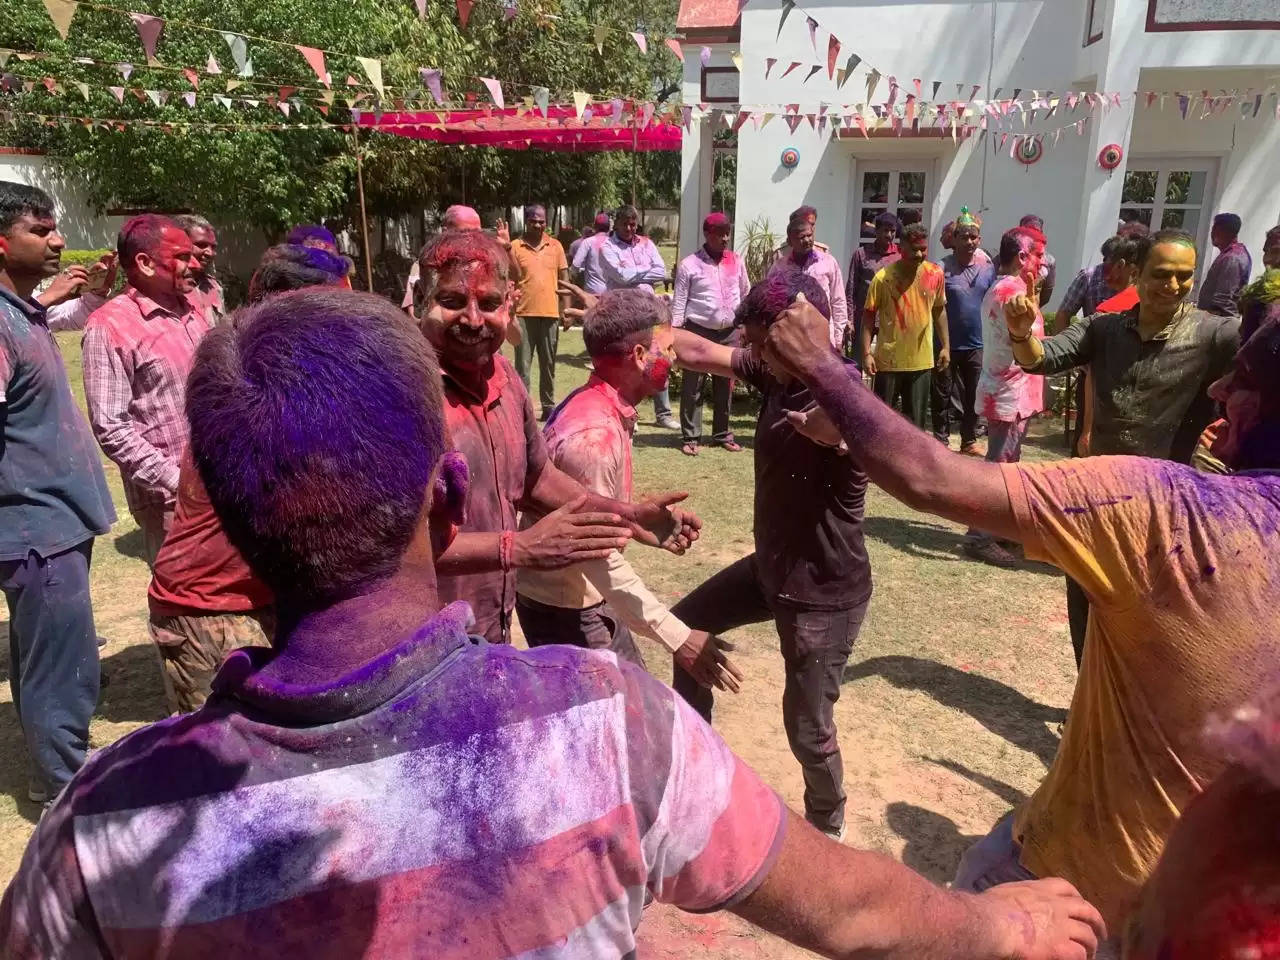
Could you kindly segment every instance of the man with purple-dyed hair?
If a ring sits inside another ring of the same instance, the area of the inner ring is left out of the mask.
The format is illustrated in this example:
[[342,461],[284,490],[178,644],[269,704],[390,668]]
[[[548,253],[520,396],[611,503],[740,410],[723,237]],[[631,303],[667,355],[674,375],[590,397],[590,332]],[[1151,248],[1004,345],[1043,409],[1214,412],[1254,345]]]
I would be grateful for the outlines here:
[[0,907],[0,939],[12,960],[99,956],[207,960],[251,952],[312,958],[537,957],[552,960],[634,956],[646,895],[691,911],[728,910],[826,957],[879,954],[889,960],[1034,960],[1088,956],[1103,927],[1096,913],[1064,882],[1047,880],[973,897],[944,891],[886,857],[835,844],[799,819],[668,687],[608,653],[555,645],[527,652],[469,637],[470,609],[464,601],[440,609],[434,560],[449,545],[467,497],[467,464],[449,446],[436,355],[401,310],[370,294],[304,291],[266,300],[206,338],[191,375],[188,410],[195,462],[227,534],[278,598],[280,626],[272,649],[239,649],[226,662],[204,709],[138,730],[95,754],[41,821]]

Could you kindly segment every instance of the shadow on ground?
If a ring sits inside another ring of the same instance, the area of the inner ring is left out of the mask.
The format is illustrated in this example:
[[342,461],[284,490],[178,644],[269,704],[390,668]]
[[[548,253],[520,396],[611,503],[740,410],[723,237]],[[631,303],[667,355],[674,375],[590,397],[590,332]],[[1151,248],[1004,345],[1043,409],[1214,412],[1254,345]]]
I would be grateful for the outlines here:
[[909,803],[897,802],[887,805],[885,813],[886,822],[895,833],[906,841],[900,860],[907,866],[938,884],[944,884],[952,881],[965,850],[982,837],[962,834],[956,824],[946,816]]
[[917,690],[927,694],[943,705],[967,713],[989,730],[1009,742],[1036,755],[1047,768],[1052,763],[1060,740],[1047,725],[1064,722],[1067,710],[1049,706],[1030,699],[1014,688],[993,679],[921,658],[895,655],[873,658],[847,668],[842,679],[846,682],[879,675],[899,689]]
[[[882,515],[870,515],[865,518],[863,528],[866,536],[879,541],[909,556],[934,560],[950,561],[972,564],[977,570],[985,569],[985,565],[964,555],[962,549],[965,537],[953,527],[937,522]],[[1051,576],[1061,576],[1061,572],[1052,566],[1034,561],[1023,560],[1009,569]]]
[[137,559],[145,559],[143,534],[140,528],[135,527],[127,532],[116,536],[114,542],[115,549],[123,555]]
[[103,650],[101,669],[105,681],[100,694],[97,715],[111,722],[152,722],[168,716],[158,655],[153,643],[131,644],[112,652],[110,646]]

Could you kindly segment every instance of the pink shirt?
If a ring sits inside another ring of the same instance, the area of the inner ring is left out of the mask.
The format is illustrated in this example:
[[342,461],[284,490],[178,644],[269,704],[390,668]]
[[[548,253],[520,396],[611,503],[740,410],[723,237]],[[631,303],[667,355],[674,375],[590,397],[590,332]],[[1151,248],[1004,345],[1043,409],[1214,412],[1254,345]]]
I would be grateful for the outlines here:
[[675,276],[672,316],[674,326],[683,328],[688,322],[712,330],[723,330],[733,327],[736,309],[749,290],[749,283],[743,261],[731,250],[725,250],[719,261],[713,260],[704,247],[679,262]]
[[[1043,376],[1026,373],[1015,360],[1004,314],[1004,305],[1015,296],[1027,294],[1026,283],[1019,277],[1006,275],[998,278],[988,291],[982,302],[983,332],[983,369],[977,389],[977,406],[982,415],[988,418],[1007,422],[1029,418],[1043,409]],[[1038,310],[1032,333],[1037,337],[1044,337],[1043,319]]]
[[178,316],[130,286],[92,313],[88,319],[82,343],[84,385],[90,424],[103,451],[120,469],[127,502],[132,513],[152,506],[172,506],[176,499],[180,460],[187,446],[188,430],[184,407],[186,382],[197,347],[210,328],[200,300],[188,294],[186,311]]
[[830,325],[831,343],[837,349],[841,348],[849,321],[843,273],[837,261],[829,254],[815,248],[803,265],[797,264],[792,256],[787,256],[779,260],[770,268],[769,275],[796,273],[804,273],[819,282],[827,293],[831,310]]

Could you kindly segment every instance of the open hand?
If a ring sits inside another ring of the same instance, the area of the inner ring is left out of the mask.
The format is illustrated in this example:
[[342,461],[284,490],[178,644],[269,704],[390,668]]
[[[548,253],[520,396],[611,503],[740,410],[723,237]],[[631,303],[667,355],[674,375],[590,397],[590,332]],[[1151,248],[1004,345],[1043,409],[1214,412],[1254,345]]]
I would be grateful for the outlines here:
[[1060,878],[996,885],[975,898],[986,919],[987,928],[995,939],[992,955],[1015,960],[1085,960],[1094,956],[1098,943],[1106,938],[1105,923],[1097,910],[1082,898],[1071,884]]
[[495,224],[495,237],[503,247],[510,247],[511,243],[510,229],[507,221],[502,218],[498,218]]
[[691,676],[702,686],[738,693],[744,676],[724,653],[734,649],[733,644],[716,635],[694,629],[686,641],[673,655],[675,663]]
[[517,533],[514,542],[513,563],[515,567],[547,570],[563,568],[577,562],[606,558],[612,551],[624,548],[631,536],[631,531],[619,515],[608,513],[577,513],[588,499],[582,496],[553,511],[530,527]]
[[847,450],[847,445],[825,410],[815,403],[802,411],[787,411],[786,416],[788,421],[799,434],[821,446]]
[[874,357],[874,353],[868,352],[863,356],[863,363],[862,372],[867,375],[873,377],[877,374],[878,368]]
[[661,548],[678,555],[682,554],[700,537],[701,521],[693,512],[673,506],[687,498],[688,494],[684,492],[674,492],[648,498],[634,505],[632,509],[632,536],[638,543]]
[[574,322],[581,322],[585,314],[596,302],[597,296],[587,292],[577,285],[567,280],[558,280],[557,289],[557,294],[569,299],[564,311],[564,319]]
[[804,294],[797,294],[795,300],[783,311],[769,328],[764,351],[765,359],[772,365],[776,364],[793,375],[803,380],[824,361],[834,358],[830,342],[830,325],[828,320],[804,298]]

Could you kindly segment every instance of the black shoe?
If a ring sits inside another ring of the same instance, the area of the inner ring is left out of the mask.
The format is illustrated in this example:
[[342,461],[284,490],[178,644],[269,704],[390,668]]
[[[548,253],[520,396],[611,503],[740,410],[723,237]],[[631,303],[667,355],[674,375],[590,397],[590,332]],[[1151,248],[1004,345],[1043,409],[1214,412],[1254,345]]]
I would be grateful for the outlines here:
[[967,556],[998,567],[1009,568],[1016,566],[1018,562],[1017,558],[995,541],[990,539],[967,539],[964,543],[962,549]]

